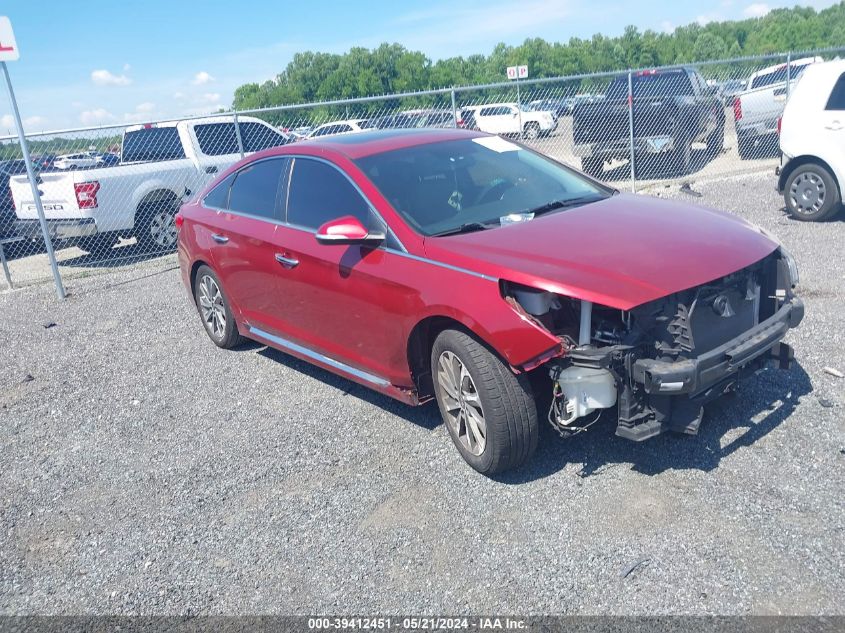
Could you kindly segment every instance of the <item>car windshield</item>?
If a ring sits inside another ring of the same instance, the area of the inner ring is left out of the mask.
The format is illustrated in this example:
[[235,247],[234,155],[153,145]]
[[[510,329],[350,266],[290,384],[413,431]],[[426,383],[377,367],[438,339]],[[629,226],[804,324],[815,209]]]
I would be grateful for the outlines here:
[[585,204],[610,196],[611,191],[562,166],[539,154],[499,137],[477,137],[419,145],[381,153],[357,159],[357,164],[393,206],[414,229],[426,236],[454,233],[464,228],[478,230],[505,225],[512,221],[511,214],[527,214],[518,219],[530,218],[532,212],[553,212],[577,204]]

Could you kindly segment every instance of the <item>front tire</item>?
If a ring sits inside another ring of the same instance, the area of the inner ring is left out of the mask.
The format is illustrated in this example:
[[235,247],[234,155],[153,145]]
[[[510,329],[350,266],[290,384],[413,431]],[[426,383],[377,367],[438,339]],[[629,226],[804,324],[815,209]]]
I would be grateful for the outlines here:
[[819,164],[811,163],[799,166],[790,174],[785,183],[784,190],[784,199],[787,212],[795,219],[801,221],[823,221],[831,218],[839,212],[841,203],[841,193],[833,176],[826,168]]
[[206,331],[214,344],[221,348],[231,349],[243,343],[243,337],[239,334],[229,302],[223,291],[219,279],[214,271],[206,265],[202,265],[197,271],[194,284],[194,296],[196,305]]
[[466,462],[481,474],[492,475],[519,466],[527,460],[536,449],[539,433],[536,405],[528,378],[523,374],[515,375],[504,363],[479,341],[464,332],[449,329],[442,332],[435,340],[431,353],[431,365],[436,397],[441,415],[454,444]]
[[110,255],[112,249],[117,242],[117,236],[112,233],[101,233],[90,236],[79,238],[77,242],[77,246],[88,253],[89,255],[106,257]]

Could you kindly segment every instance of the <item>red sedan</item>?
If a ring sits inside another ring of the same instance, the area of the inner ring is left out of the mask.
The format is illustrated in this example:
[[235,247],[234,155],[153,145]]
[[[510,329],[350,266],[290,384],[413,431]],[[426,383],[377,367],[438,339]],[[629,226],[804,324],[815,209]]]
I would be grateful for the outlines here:
[[535,451],[542,417],[564,436],[582,432],[606,409],[616,409],[618,436],[640,441],[667,430],[697,433],[704,403],[732,389],[739,377],[759,369],[774,356],[787,366],[793,351],[780,340],[803,317],[803,304],[792,292],[798,276],[794,261],[772,236],[734,216],[681,203],[621,194],[551,159],[503,138],[462,130],[390,130],[325,138],[262,151],[232,166],[178,213],[180,269],[212,341],[222,348],[236,347],[247,336],[415,406],[435,398],[451,437],[464,459],[476,470],[490,474],[519,465]]

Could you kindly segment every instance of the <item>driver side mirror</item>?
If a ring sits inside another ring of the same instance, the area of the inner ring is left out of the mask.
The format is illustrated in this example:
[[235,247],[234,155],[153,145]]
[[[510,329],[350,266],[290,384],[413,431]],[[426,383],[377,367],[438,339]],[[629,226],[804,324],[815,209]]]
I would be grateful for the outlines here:
[[355,216],[347,215],[327,222],[320,226],[315,236],[318,243],[325,245],[377,245],[385,240],[385,234],[381,232],[370,232]]

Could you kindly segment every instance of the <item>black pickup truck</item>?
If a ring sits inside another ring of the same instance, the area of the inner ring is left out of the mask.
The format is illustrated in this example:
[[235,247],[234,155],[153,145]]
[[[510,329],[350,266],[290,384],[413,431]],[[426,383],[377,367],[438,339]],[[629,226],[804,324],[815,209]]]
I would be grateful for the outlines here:
[[[685,68],[664,70],[648,70],[635,72],[631,77],[632,95],[634,158],[636,163],[650,155],[656,158],[676,176],[690,172],[692,143],[706,142],[708,154],[712,157],[721,152],[724,141],[725,109],[714,89],[708,86],[697,70]],[[594,176],[601,176],[605,161],[630,158],[631,145],[630,134],[628,73],[613,78],[604,99],[576,105],[573,114],[574,152],[581,158],[583,171]]]

